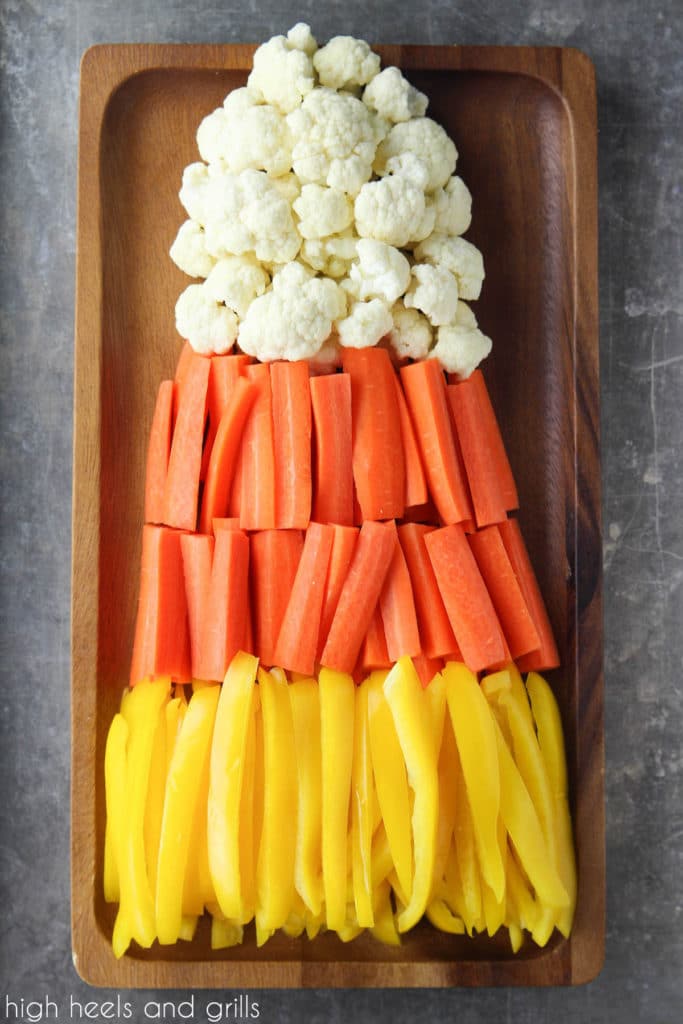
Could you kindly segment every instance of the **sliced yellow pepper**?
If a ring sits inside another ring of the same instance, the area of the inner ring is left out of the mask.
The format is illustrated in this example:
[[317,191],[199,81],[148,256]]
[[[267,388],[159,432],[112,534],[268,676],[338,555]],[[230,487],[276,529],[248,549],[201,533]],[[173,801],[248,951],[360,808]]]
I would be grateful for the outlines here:
[[384,879],[376,887],[373,894],[373,908],[374,924],[371,930],[373,936],[383,943],[394,946],[399,946],[401,941],[391,900],[391,885]]
[[211,948],[215,950],[228,948],[241,944],[243,937],[243,929],[242,925],[236,922],[225,918],[219,912],[212,915],[211,924]]
[[195,770],[199,773],[200,779],[189,843],[183,890],[183,914],[189,916],[201,916],[206,905],[216,901],[215,892],[210,872],[208,856],[208,795],[209,791],[211,750],[207,746],[202,763],[195,766]]
[[155,893],[158,855],[166,780],[167,763],[166,748],[166,713],[167,703],[158,717],[154,739],[150,766],[147,799],[145,811],[144,830],[147,869],[151,891]]
[[260,717],[260,694],[258,686],[254,686],[254,698],[248,726],[244,760],[244,771],[239,814],[239,842],[240,876],[242,904],[242,924],[246,924],[254,917],[256,905],[256,866],[258,851],[258,842],[256,834],[256,800],[255,787],[256,783],[257,741],[257,721]]
[[424,699],[429,707],[432,722],[433,734],[433,744],[437,757],[441,747],[444,727],[446,706],[446,686],[444,677],[441,673],[437,673],[423,692]]
[[434,898],[427,907],[426,915],[431,924],[442,931],[451,934],[465,934],[465,926],[461,917],[453,914],[443,899]]
[[107,902],[116,903],[120,898],[119,875],[119,865],[122,855],[122,841],[126,809],[126,751],[129,731],[128,724],[122,714],[117,713],[112,720],[107,737],[104,760],[106,819],[104,857],[104,897]]
[[290,684],[289,688],[297,755],[298,795],[298,816],[296,828],[295,883],[297,891],[306,906],[313,915],[319,915],[322,904],[322,762],[320,731],[320,698],[317,681],[311,678],[301,677]]
[[[447,865],[447,877],[451,877],[462,893],[462,915],[470,935],[480,920],[482,911],[481,883],[478,863],[473,819],[457,746],[454,759],[456,786],[456,811],[453,852],[457,869],[457,876],[450,856]],[[456,904],[453,909],[459,909]]]
[[[482,877],[481,881],[482,903],[483,915],[487,933],[491,936],[495,935],[505,922],[506,908],[506,893],[501,900],[497,900],[494,893]],[[507,833],[501,819],[499,819],[498,828],[498,836],[502,859],[505,867],[507,858]]]
[[364,927],[372,927],[374,923],[372,896],[373,783],[368,720],[368,687],[363,682],[357,689],[355,702],[354,745],[352,781],[351,836],[353,894],[357,920]]
[[525,877],[512,851],[508,849],[508,855],[506,865],[506,890],[508,901],[508,917],[514,917],[522,928],[531,932],[535,929],[539,918],[540,908],[536,901]]
[[195,935],[199,919],[199,915],[183,915],[179,932],[178,938],[184,941],[192,941]]
[[322,759],[322,872],[327,928],[338,931],[344,928],[346,915],[347,846],[353,755],[353,736],[355,709],[355,685],[350,675],[322,668],[319,677],[320,714],[320,731]]
[[177,738],[187,707],[187,703],[185,699],[180,697],[172,697],[165,706],[165,719],[166,733],[165,754],[166,758],[165,773],[165,778],[167,778],[168,772]]
[[448,854],[453,837],[457,811],[457,774],[459,770],[456,745],[450,718],[445,718],[443,726],[441,744],[438,763],[439,801],[439,810],[434,867],[434,878],[433,891],[434,894],[444,875]]

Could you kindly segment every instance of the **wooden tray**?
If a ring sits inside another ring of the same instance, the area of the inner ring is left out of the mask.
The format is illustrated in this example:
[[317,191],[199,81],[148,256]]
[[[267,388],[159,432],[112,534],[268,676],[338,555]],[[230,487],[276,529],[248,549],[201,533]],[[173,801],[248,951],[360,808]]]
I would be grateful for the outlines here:
[[103,751],[107,729],[128,676],[141,535],[143,471],[147,435],[158,382],[172,374],[181,343],[174,329],[174,302],[188,281],[167,255],[184,214],[177,197],[183,167],[198,158],[194,135],[201,118],[221,103],[228,90],[244,83],[254,50],[252,46],[116,45],[94,47],[84,55],[81,78],[75,383],[72,628],[72,919],[74,964],[89,983],[121,987],[562,985],[586,982],[599,971],[603,959],[605,894],[598,348],[597,342],[596,121],[594,73],[588,58],[570,49],[381,47],[384,62],[399,65],[430,98],[429,113],[449,130],[460,152],[458,168],[474,195],[474,218],[468,237],[483,250],[488,275],[476,311],[483,330],[495,340],[485,368],[519,484],[523,527],[558,637],[564,668],[550,675],[562,708],[566,733],[580,883],[575,929],[569,942],[555,936],[543,951],[529,944],[514,958],[506,941],[448,937],[422,924],[394,950],[363,936],[346,946],[329,934],[310,942],[277,936],[258,951],[252,933],[241,947],[213,954],[204,928],[192,944],[131,951],[117,963],[109,947],[115,909],[104,903],[101,890],[104,822]]

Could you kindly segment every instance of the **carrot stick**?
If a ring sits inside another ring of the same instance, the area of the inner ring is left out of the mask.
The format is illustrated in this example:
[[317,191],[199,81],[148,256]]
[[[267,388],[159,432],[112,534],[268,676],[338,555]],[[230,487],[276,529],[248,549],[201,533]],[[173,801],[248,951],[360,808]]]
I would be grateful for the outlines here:
[[163,518],[165,525],[192,531],[196,528],[198,509],[198,493],[205,419],[206,415],[206,399],[210,362],[206,357],[195,355],[189,363],[184,380],[171,448],[164,497]]
[[212,522],[212,529],[215,536],[219,530],[228,529],[240,529],[239,518],[235,517],[215,517]]
[[413,664],[424,689],[430,684],[434,677],[443,667],[444,663],[444,659],[440,658],[432,659],[423,654],[412,658]]
[[500,535],[520,586],[540,639],[540,645],[537,651],[523,656],[517,662],[521,671],[541,671],[557,667],[560,663],[560,658],[545,604],[517,519],[511,518],[499,525]]
[[341,365],[351,378],[352,404],[352,455],[353,475],[363,520],[384,520],[403,516],[405,489],[405,468],[399,407],[392,364],[386,348],[370,347],[363,349],[344,348]]
[[387,650],[391,663],[398,661],[403,655],[413,657],[422,652],[412,585],[408,567],[400,543],[396,543],[394,552],[379,599],[379,605],[386,638]]
[[219,530],[216,536],[210,586],[208,613],[204,625],[204,647],[206,654],[203,678],[222,681],[232,659],[244,644],[247,627],[250,540],[242,530]]
[[268,364],[249,364],[245,370],[247,378],[257,384],[258,392],[244,431],[242,447],[243,457],[240,503],[240,523],[243,530],[263,530],[275,528],[275,470],[272,413],[272,399]]
[[332,546],[325,588],[325,593],[321,615],[317,659],[320,660],[324,643],[332,623],[343,585],[348,572],[359,531],[356,527],[334,524]]
[[463,467],[460,462],[452,429],[446,394],[445,378],[437,360],[427,359],[400,368],[401,380],[422,456],[422,461],[431,496],[442,521],[447,524],[470,520],[473,514]]
[[491,525],[470,535],[468,539],[502,627],[513,659],[540,648],[540,638],[497,525]]
[[211,453],[220,421],[227,409],[233,389],[237,381],[244,373],[244,369],[250,361],[250,357],[245,354],[232,354],[211,356],[211,366],[207,394],[208,425],[204,447],[201,479],[205,479]]
[[456,435],[459,441],[471,496],[477,527],[481,528],[504,520],[507,516],[503,492],[496,472],[497,468],[488,445],[488,436],[482,429],[482,418],[478,394],[470,378],[459,383],[447,385],[447,394]]
[[397,541],[396,527],[393,520],[383,524],[368,519],[361,527],[349,569],[321,657],[321,663],[327,667],[350,673],[356,664],[362,643],[368,629],[392,559]]
[[268,667],[275,665],[276,644],[303,548],[303,539],[300,531],[269,530],[253,533],[250,538],[251,569],[252,620],[254,633],[254,652],[260,659],[263,666]]
[[394,373],[394,378],[398,403],[401,428],[401,434],[405,465],[405,493],[404,498],[406,508],[426,505],[429,499],[429,494],[418,443],[399,376]]
[[310,389],[314,425],[313,438],[314,450],[312,516],[316,521],[350,526],[354,523],[353,500],[351,380],[347,373],[337,373],[310,378]]
[[252,382],[239,376],[235,382],[228,405],[220,421],[211,450],[201,504],[199,532],[211,533],[213,519],[226,516],[230,490],[237,457],[241,444],[246,423],[258,392],[257,386]]
[[189,341],[185,341],[181,349],[176,367],[174,379],[175,387],[175,398],[173,412],[173,421],[174,425],[177,418],[181,400],[183,387],[190,367],[197,357],[195,351]]
[[206,652],[204,648],[205,624],[209,611],[211,598],[210,593],[211,577],[214,549],[214,536],[187,533],[181,534],[180,539],[188,617],[192,670],[192,677],[197,680],[211,678],[206,675]]
[[311,476],[311,453],[312,421],[308,363],[304,360],[293,362],[281,361],[270,363],[270,372],[275,465],[275,504],[276,526],[280,528],[306,529],[311,518],[312,481]]
[[143,526],[139,596],[129,684],[134,685],[143,678],[168,675],[178,682],[187,682],[191,677],[191,665],[187,607],[185,593],[182,556],[180,542],[181,533],[165,527],[147,524]]
[[441,658],[457,649],[457,643],[440,592],[425,542],[425,535],[430,532],[430,526],[414,523],[402,523],[398,529],[399,541],[405,557],[412,584],[422,649],[425,656],[431,659]]
[[150,432],[146,465],[144,515],[145,522],[160,524],[163,520],[163,510],[164,494],[171,446],[174,392],[174,382],[166,379],[159,386]]
[[314,672],[318,645],[320,623],[329,563],[333,545],[334,531],[332,526],[311,522],[306,532],[300,559],[278,635],[274,662],[284,669],[311,676]]
[[[243,641],[240,646],[243,651],[247,653],[254,653],[252,621],[251,604],[249,590],[250,590],[249,581],[247,583],[244,598],[246,608],[245,613],[245,628]],[[217,536],[220,531],[225,530],[240,530],[239,518],[220,517],[213,519],[212,527],[214,536]]]
[[375,608],[360,652],[359,665],[363,673],[373,669],[379,669],[390,668],[392,663],[388,653],[386,636],[379,603]]
[[509,651],[493,605],[462,526],[454,524],[430,532],[425,535],[425,542],[441,594],[458,646],[462,652],[465,664],[473,671],[500,666],[510,660]]
[[506,509],[511,511],[519,508],[519,499],[516,485],[498,421],[482,371],[477,368],[469,379],[478,394],[481,417],[481,429],[486,438],[486,444],[496,468],[496,474],[501,486]]

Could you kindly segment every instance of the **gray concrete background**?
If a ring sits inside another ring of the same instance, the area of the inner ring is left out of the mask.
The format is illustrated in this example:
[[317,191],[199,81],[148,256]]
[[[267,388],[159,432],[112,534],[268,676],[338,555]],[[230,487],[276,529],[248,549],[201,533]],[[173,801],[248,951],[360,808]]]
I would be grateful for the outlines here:
[[[303,18],[321,39],[346,31],[379,42],[563,45],[582,48],[596,64],[599,97],[600,261],[606,648],[608,923],[606,967],[594,983],[572,991],[328,992],[259,993],[262,1021],[430,1020],[539,1022],[611,1021],[671,1024],[683,1019],[682,838],[683,523],[682,516],[683,367],[681,221],[683,7],[680,0],[552,0],[366,3],[348,0],[339,3],[217,2],[210,0],[0,0],[0,349],[1,425],[0,741],[3,793],[0,805],[0,1019],[15,1019],[5,1000],[53,998],[67,1020],[70,999],[107,998],[79,981],[71,964],[69,914],[69,605],[74,269],[78,71],[80,55],[92,43],[116,41],[228,42],[263,39]],[[151,994],[138,993],[130,997],[138,1009]]]

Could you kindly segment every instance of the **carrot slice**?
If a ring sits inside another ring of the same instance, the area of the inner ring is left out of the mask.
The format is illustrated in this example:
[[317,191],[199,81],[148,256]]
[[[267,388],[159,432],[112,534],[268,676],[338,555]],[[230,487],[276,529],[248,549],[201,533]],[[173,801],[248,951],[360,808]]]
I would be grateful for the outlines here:
[[191,677],[191,666],[187,608],[184,583],[183,565],[180,541],[181,533],[166,527],[146,524],[143,528],[139,597],[129,684],[134,685],[144,678],[167,675],[179,682],[187,682]]
[[311,518],[312,483],[311,474],[311,452],[312,420],[308,362],[304,360],[293,362],[281,361],[270,364],[275,468],[275,505],[276,527],[282,528],[306,529]]
[[540,644],[538,650],[522,656],[517,663],[521,671],[541,671],[557,667],[560,663],[560,657],[546,607],[517,518],[510,518],[499,525],[500,535],[520,586],[540,638]]
[[211,678],[205,674],[206,654],[204,649],[205,623],[209,613],[211,577],[214,549],[214,536],[182,533],[180,538],[188,616],[192,671],[192,678],[197,679]]
[[429,495],[419,447],[403,390],[398,375],[394,373],[394,378],[399,409],[400,424],[405,466],[405,494],[404,498],[406,508],[425,506],[429,499]]
[[300,531],[268,530],[254,533],[250,536],[252,615],[254,634],[254,650],[264,667],[272,667],[275,663],[276,644],[303,548],[303,539]]
[[205,480],[212,449],[220,422],[227,409],[236,382],[244,373],[244,369],[251,360],[248,355],[240,353],[231,353],[226,355],[217,355],[211,356],[211,366],[207,394],[208,425],[204,447],[201,478]]
[[473,671],[500,666],[511,658],[493,605],[462,526],[456,523],[430,532],[425,535],[425,542],[437,581],[456,640],[467,666]]
[[356,664],[362,643],[368,629],[392,559],[397,541],[395,522],[379,523],[368,519],[361,527],[353,555],[321,657],[321,663],[327,667],[350,673]]
[[441,658],[457,649],[457,643],[440,592],[425,542],[425,535],[430,532],[431,526],[415,523],[402,523],[398,529],[399,540],[408,568],[412,585],[422,650],[425,656],[432,659]]
[[396,543],[394,552],[379,599],[379,605],[386,638],[387,650],[392,664],[405,655],[413,657],[420,653],[421,647],[415,604],[409,571],[400,543]]
[[319,630],[329,563],[333,545],[334,531],[332,526],[311,522],[306,532],[300,559],[278,635],[274,662],[284,669],[311,676],[314,671],[319,638]]
[[206,411],[206,400],[210,363],[208,358],[196,354],[188,364],[183,384],[170,453],[163,505],[163,520],[166,525],[181,529],[193,531],[197,523],[199,482]]
[[324,643],[332,623],[343,585],[346,578],[359,532],[357,527],[333,524],[333,538],[320,623],[317,657],[320,660]]
[[174,383],[171,379],[161,382],[159,387],[150,431],[146,465],[144,515],[145,522],[159,524],[163,522],[163,513],[164,495],[171,447],[174,393]]
[[254,383],[240,376],[235,382],[228,405],[220,421],[211,450],[202,498],[199,530],[203,533],[211,533],[213,520],[226,515],[230,491],[237,457],[241,444],[246,423],[259,389]]
[[212,522],[212,527],[214,535],[218,533],[218,531],[225,529],[240,529],[239,518],[235,517],[215,517]]
[[247,626],[250,541],[242,530],[219,530],[216,536],[210,586],[209,605],[204,627],[204,637],[203,644],[206,654],[203,678],[214,680],[223,680],[232,659],[244,644]]
[[405,502],[405,467],[402,440],[400,415],[393,369],[388,351],[377,346],[363,349],[343,349],[342,366],[351,378],[352,404],[352,461],[354,482],[363,520],[385,520],[402,516]]
[[350,526],[354,525],[352,451],[352,410],[350,377],[343,372],[310,378],[310,390],[314,428],[313,437],[314,455],[312,516],[316,521]]
[[422,456],[422,460],[431,496],[442,521],[447,524],[470,520],[473,515],[463,468],[460,461],[450,420],[444,374],[436,360],[426,359],[400,368],[401,380]]
[[455,431],[459,442],[468,482],[476,523],[479,528],[500,522],[508,516],[500,482],[497,476],[497,468],[488,445],[488,436],[482,429],[482,417],[478,394],[470,378],[459,383],[447,385],[447,394]]
[[491,458],[496,467],[496,474],[501,487],[505,504],[507,510],[511,511],[519,508],[518,492],[506,448],[504,443],[499,424],[482,371],[477,368],[469,378],[478,395],[481,418],[480,426]]
[[247,378],[257,384],[258,392],[244,431],[242,447],[243,459],[239,516],[242,530],[265,530],[275,528],[275,469],[272,412],[272,401],[269,365],[257,363],[248,365],[245,370]]
[[175,388],[175,398],[173,412],[173,423],[175,423],[180,405],[181,396],[185,381],[190,367],[197,357],[197,354],[189,342],[185,341],[181,349],[176,367],[174,378]]
[[364,639],[360,654],[359,665],[363,673],[375,669],[390,668],[392,663],[388,653],[386,636],[379,603],[373,613],[368,630]]
[[493,525],[469,535],[469,542],[504,632],[513,659],[540,648],[540,638],[497,525]]

